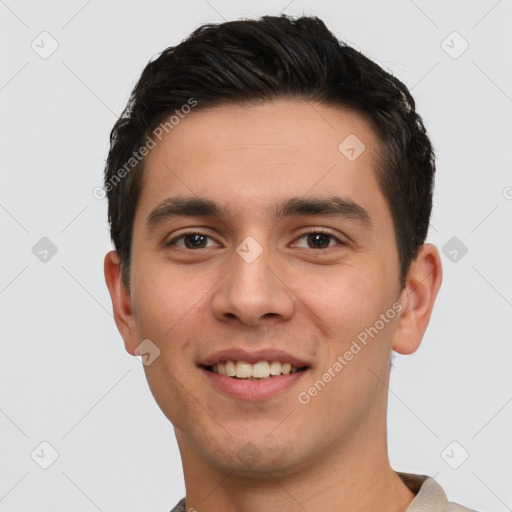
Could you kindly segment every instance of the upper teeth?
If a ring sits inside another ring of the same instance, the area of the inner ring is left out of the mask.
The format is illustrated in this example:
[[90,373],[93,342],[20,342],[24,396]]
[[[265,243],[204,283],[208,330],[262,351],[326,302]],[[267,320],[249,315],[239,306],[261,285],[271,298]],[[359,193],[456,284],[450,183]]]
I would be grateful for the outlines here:
[[267,378],[270,376],[276,376],[282,374],[286,375],[288,374],[297,372],[297,368],[288,363],[282,363],[278,361],[273,361],[269,363],[268,361],[262,361],[258,362],[254,365],[244,361],[236,361],[228,360],[228,361],[214,365],[212,370],[216,373],[232,377],[243,378]]

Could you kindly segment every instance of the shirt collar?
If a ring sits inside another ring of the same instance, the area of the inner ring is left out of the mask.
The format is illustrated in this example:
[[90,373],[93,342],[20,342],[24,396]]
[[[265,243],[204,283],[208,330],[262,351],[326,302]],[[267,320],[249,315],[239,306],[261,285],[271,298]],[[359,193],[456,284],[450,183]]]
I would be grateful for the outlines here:
[[397,472],[397,474],[411,491],[415,492],[416,496],[405,512],[443,512],[448,502],[447,496],[441,486],[432,478],[426,475],[419,475],[408,473]]
[[[446,494],[438,483],[432,478],[426,475],[420,475],[408,473],[397,472],[397,474],[408,488],[416,494],[416,496],[405,512],[443,512],[448,502]],[[185,512],[186,502],[184,497],[171,512]]]

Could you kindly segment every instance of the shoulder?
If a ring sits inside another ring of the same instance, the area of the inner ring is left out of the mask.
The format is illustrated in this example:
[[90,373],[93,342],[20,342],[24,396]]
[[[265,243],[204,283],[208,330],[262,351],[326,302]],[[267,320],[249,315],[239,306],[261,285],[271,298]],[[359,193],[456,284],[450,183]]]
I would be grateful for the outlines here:
[[186,499],[185,497],[181,499],[177,504],[170,512],[186,512]]
[[446,506],[444,510],[444,512],[477,512],[472,509],[470,509],[455,503],[449,502]]
[[472,509],[470,509],[456,503],[449,502],[446,494],[441,486],[432,478],[427,475],[422,475],[397,472],[398,475],[407,487],[413,491],[416,495],[415,499],[411,503],[406,512],[424,512],[428,511],[437,512],[477,512]]

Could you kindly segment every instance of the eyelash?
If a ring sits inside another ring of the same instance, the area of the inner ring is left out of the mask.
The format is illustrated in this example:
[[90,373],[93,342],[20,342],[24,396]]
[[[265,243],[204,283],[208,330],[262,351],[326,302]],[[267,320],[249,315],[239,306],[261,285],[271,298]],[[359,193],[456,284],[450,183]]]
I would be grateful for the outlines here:
[[[331,240],[335,240],[338,244],[342,246],[346,245],[344,242],[330,232],[320,229],[315,229],[317,230],[303,232],[295,239],[298,240],[308,235],[321,234],[330,237]],[[176,245],[176,241],[183,239],[188,236],[198,235],[213,239],[212,237],[204,233],[197,231],[192,231],[181,234],[165,244],[168,247]],[[320,251],[329,249],[333,246],[330,246],[326,248],[308,248],[313,250]],[[185,247],[180,247],[183,249],[192,251],[194,250],[203,249],[205,248],[192,249]]]

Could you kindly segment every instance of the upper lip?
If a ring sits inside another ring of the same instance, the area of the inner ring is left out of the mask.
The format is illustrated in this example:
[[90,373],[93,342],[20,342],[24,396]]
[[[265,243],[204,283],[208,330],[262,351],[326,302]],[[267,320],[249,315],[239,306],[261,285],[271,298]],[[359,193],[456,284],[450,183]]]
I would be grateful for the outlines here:
[[202,366],[213,366],[219,363],[230,360],[237,361],[243,361],[252,364],[262,361],[278,361],[282,363],[289,363],[293,366],[299,368],[311,365],[307,362],[284,351],[272,348],[268,349],[262,349],[254,351],[249,351],[239,348],[233,348],[231,349],[225,349],[214,353],[201,360],[198,364]]

